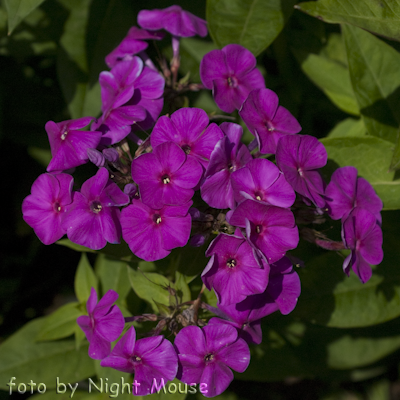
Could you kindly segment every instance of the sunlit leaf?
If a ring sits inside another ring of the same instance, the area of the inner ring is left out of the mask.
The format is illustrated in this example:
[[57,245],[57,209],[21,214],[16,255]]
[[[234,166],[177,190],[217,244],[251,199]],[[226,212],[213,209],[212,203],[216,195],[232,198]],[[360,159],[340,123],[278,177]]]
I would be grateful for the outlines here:
[[75,348],[75,342],[62,340],[54,342],[35,342],[35,338],[42,329],[45,320],[43,319],[37,319],[27,324],[4,342],[0,346],[0,389],[9,390],[5,383],[9,383],[10,377],[16,377],[15,383],[17,384],[21,382],[26,383],[32,381],[38,383],[44,383],[48,389],[56,388],[56,377],[62,377],[60,381],[67,382],[78,382],[91,376],[95,373],[93,361],[88,356],[88,345],[82,345],[78,352]]
[[99,295],[97,285],[97,279],[85,253],[83,253],[80,260],[75,277],[75,293],[78,299],[82,303],[86,303],[89,297],[91,292],[91,288],[94,287]]
[[347,50],[349,68],[353,89],[366,127],[369,134],[396,143],[399,129],[400,113],[400,71],[397,67],[400,63],[400,54],[390,46],[369,33],[359,28],[343,24],[343,33]]
[[207,17],[209,32],[215,43],[221,48],[231,43],[236,43],[241,45],[252,51],[254,55],[258,55],[272,43],[283,28],[285,23],[292,13],[295,1],[291,0],[284,1],[278,0],[207,0]]
[[10,35],[19,23],[45,0],[5,0],[5,5],[7,10],[8,16],[8,34]]
[[362,1],[336,0],[319,0],[317,1],[303,2],[294,7],[322,20],[329,23],[346,23],[354,25],[389,38],[400,40],[400,32],[398,28],[400,21],[400,0]]

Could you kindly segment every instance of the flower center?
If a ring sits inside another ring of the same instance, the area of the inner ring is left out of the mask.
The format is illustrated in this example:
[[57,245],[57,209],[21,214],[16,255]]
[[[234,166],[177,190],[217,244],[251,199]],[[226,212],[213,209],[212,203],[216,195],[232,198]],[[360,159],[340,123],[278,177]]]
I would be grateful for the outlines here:
[[190,154],[191,150],[191,147],[187,144],[185,145],[184,145],[181,147],[182,149],[187,155]]
[[102,206],[100,202],[96,200],[94,201],[90,204],[90,208],[92,212],[97,213],[98,213],[102,210]]
[[141,357],[134,355],[131,357],[131,361],[132,360],[134,364],[139,363],[143,362],[142,361]]
[[298,170],[299,175],[302,177],[304,177],[304,173],[301,167],[299,167]]
[[260,234],[262,231],[262,226],[261,225],[257,225],[255,229],[257,234]]
[[67,130],[65,131],[61,134],[61,140],[65,141],[64,140],[66,139],[68,132]]
[[59,202],[57,201],[56,201],[53,206],[54,211],[56,212],[60,212],[61,210],[61,206]]
[[208,362],[213,360],[214,359],[214,355],[211,353],[209,354],[207,354],[204,358],[205,361]]
[[233,88],[236,88],[238,86],[238,82],[236,78],[237,77],[231,76],[227,78],[228,85]]
[[256,191],[254,194],[255,199],[259,201],[261,201],[263,198],[263,196],[261,192],[260,191]]
[[226,263],[227,267],[232,268],[233,268],[237,265],[237,261],[234,259],[229,259]]
[[161,177],[163,178],[161,178],[163,183],[166,184],[170,183],[171,180],[170,177],[166,174]]
[[161,216],[158,214],[154,214],[153,219],[153,220],[156,224],[160,224],[162,220]]

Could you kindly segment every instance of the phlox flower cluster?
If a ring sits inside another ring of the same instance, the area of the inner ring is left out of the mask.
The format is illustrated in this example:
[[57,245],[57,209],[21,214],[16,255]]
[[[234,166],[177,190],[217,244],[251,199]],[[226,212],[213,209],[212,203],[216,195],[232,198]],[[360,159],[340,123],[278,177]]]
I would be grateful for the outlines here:
[[[119,244],[122,237],[135,256],[146,261],[156,261],[167,257],[173,249],[188,245],[199,246],[209,243],[205,253],[209,260],[200,276],[206,289],[215,291],[218,303],[216,309],[202,302],[200,307],[215,314],[208,324],[191,322],[174,329],[174,345],[155,330],[147,337],[138,339],[132,325],[120,339],[126,322],[136,321],[140,316],[125,319],[116,304],[118,293],[109,290],[98,303],[94,288],[87,302],[87,315],[80,316],[77,321],[90,343],[88,356],[101,360],[101,365],[134,374],[139,385],[133,394],[144,395],[151,393],[152,379],[167,381],[176,378],[188,384],[204,383],[209,388],[205,396],[212,397],[223,392],[233,379],[233,370],[243,373],[250,361],[249,344],[259,344],[262,340],[261,319],[277,311],[284,315],[295,309],[301,291],[300,278],[294,268],[290,252],[298,246],[300,238],[298,226],[307,213],[310,222],[323,215],[342,222],[342,247],[351,251],[342,265],[346,275],[352,269],[363,283],[371,277],[371,265],[382,262],[381,201],[367,181],[357,175],[355,167],[343,167],[334,172],[328,185],[318,171],[327,163],[327,153],[322,143],[312,136],[300,134],[301,126],[289,110],[280,105],[277,94],[267,88],[252,52],[235,43],[205,55],[200,66],[201,85],[177,83],[180,37],[207,36],[206,22],[175,5],[163,10],[144,10],[139,13],[138,24],[105,59],[110,69],[99,74],[102,101],[101,115],[56,123],[50,120],[45,127],[50,143],[52,158],[46,173],[39,176],[22,205],[24,218],[44,244],[54,243],[66,234],[71,241],[94,250],[100,250],[108,243]],[[239,123],[225,122],[218,125],[202,109],[186,107],[160,117],[166,91],[174,91],[176,96],[188,90],[201,89],[212,89],[215,102],[222,111],[230,113],[236,110],[255,139],[247,146],[242,142],[243,128]],[[165,36],[165,30],[172,35],[173,58],[168,71],[164,60],[159,71],[147,55],[148,40],[159,40]],[[88,162],[99,169],[79,187],[75,188],[71,170]],[[149,137],[141,139],[142,131],[152,129]]]

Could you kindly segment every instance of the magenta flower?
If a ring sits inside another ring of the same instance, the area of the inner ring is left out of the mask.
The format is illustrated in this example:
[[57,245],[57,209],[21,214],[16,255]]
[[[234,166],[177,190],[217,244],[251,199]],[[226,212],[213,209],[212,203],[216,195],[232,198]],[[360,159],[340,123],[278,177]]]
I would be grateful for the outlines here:
[[119,337],[123,330],[125,323],[122,313],[118,307],[112,304],[118,299],[118,294],[112,290],[108,291],[98,303],[96,290],[92,287],[90,295],[87,304],[87,309],[89,316],[81,316],[77,318],[77,323],[84,332],[89,343],[89,349],[88,353],[91,358],[101,360],[108,356],[111,350],[111,342],[115,341]]
[[214,288],[218,300],[221,305],[227,305],[241,302],[248,296],[255,294],[264,292],[268,283],[269,266],[266,264],[264,268],[260,268],[255,258],[251,247],[242,236],[229,235],[220,233],[212,242],[206,252],[206,256],[211,258],[204,270],[202,274],[202,280],[208,289]]
[[267,205],[248,199],[241,202],[231,215],[228,222],[232,225],[246,229],[247,239],[266,257],[266,261],[270,264],[275,262],[282,258],[288,250],[296,248],[299,240],[298,228],[295,224],[293,213],[288,209]]
[[372,273],[370,264],[377,265],[383,260],[382,241],[383,243],[382,231],[377,223],[376,216],[364,209],[356,207],[344,221],[342,229],[342,238],[347,248],[351,249],[351,254],[345,260],[343,264],[343,270],[349,276],[351,267],[363,284],[370,279]]
[[262,340],[261,319],[266,316],[278,310],[285,315],[289,313],[295,308],[301,289],[299,275],[293,270],[292,263],[285,257],[271,265],[269,280],[266,290],[262,293],[249,296],[241,302],[236,304],[226,305],[217,304],[219,310],[215,313],[221,318],[212,318],[208,324],[228,324],[233,326],[238,330],[239,336],[244,339],[247,343],[260,344]]
[[324,191],[324,184],[322,178],[317,169],[321,168],[326,165],[327,159],[327,153],[325,148],[321,142],[316,138],[308,135],[291,135],[282,137],[278,143],[276,154],[276,160],[279,167],[284,174],[286,180],[293,188],[297,192],[314,203],[317,207],[321,208],[325,206]]
[[263,203],[286,208],[293,205],[296,196],[292,187],[288,184],[283,175],[279,170],[277,166],[267,159],[254,159],[247,163],[245,167],[234,172],[231,176],[231,181],[235,200],[239,203],[246,199],[252,199]]
[[106,56],[105,61],[108,67],[112,68],[119,62],[133,59],[133,56],[147,49],[148,43],[144,40],[160,40],[165,36],[160,32],[153,32],[140,29],[136,27],[131,27],[127,35],[115,49],[111,53]]
[[202,198],[210,207],[223,209],[228,208],[234,209],[235,205],[234,195],[231,182],[231,174],[245,165],[253,158],[246,146],[240,142],[243,132],[241,125],[225,122],[220,125],[221,130],[227,135],[216,144],[211,156],[210,161],[205,174],[205,180],[201,186],[201,194]]
[[129,196],[123,193],[116,184],[109,179],[109,174],[106,168],[102,167],[98,171],[95,176],[89,179],[82,185],[81,192],[76,192],[74,196],[74,201],[64,219],[62,226],[66,229],[68,238],[75,243],[82,245],[94,250],[98,250],[102,248],[108,243],[120,243],[121,229],[119,220],[120,216],[120,211],[118,207],[129,203]]
[[172,344],[162,336],[154,336],[136,340],[136,332],[132,325],[125,334],[114,347],[110,355],[101,361],[101,367],[110,367],[122,372],[130,373],[134,373],[134,381],[133,394],[143,396],[153,393],[156,386],[158,390],[166,384],[168,380],[173,380],[177,374],[178,364],[178,360],[176,352]]
[[217,142],[225,136],[220,128],[215,123],[209,124],[209,120],[207,114],[204,110],[196,108],[181,108],[172,114],[170,118],[163,116],[159,118],[153,130],[150,138],[150,142],[153,148],[165,142],[172,141],[182,148],[189,158],[195,159],[202,164],[205,169],[207,167],[211,154],[215,147]]
[[203,84],[207,89],[212,89],[215,102],[222,111],[230,113],[236,109],[240,109],[243,103],[249,95],[251,91],[256,89],[265,88],[265,84],[264,79],[261,73],[256,67],[256,59],[250,51],[243,47],[237,44],[230,44],[219,50],[213,50],[205,55],[202,60],[200,66],[200,76]]
[[[163,98],[164,92],[165,81],[162,75],[148,67],[145,66],[141,74],[134,83],[134,87],[135,89],[132,97],[125,105],[136,106],[140,106],[144,108],[146,112],[146,116],[144,120],[138,122],[132,126],[132,131],[142,130],[146,130],[153,127],[162,110],[164,102]],[[132,137],[133,141],[136,137]]]
[[178,352],[179,366],[177,377],[183,382],[188,384],[199,383],[206,384],[205,389],[202,393],[207,397],[213,397],[218,395],[225,391],[233,379],[233,374],[230,368],[238,372],[243,372],[247,369],[250,359],[250,354],[248,346],[244,340],[238,337],[238,333],[234,327],[227,325],[208,325],[202,329],[196,326],[188,326],[184,328],[177,334],[174,344]]
[[62,237],[66,232],[62,225],[62,221],[72,202],[72,195],[73,177],[67,174],[59,174],[55,175],[47,174],[42,174],[34,182],[31,189],[31,194],[25,198],[22,204],[22,211],[25,222],[33,228],[35,233],[42,242],[47,245],[54,243]]
[[198,183],[202,174],[202,168],[194,159],[187,157],[185,153],[179,146],[172,142],[165,142],[154,148],[152,153],[146,153],[133,160],[132,165],[132,178],[138,184],[142,201],[151,208],[159,209],[166,205],[178,205],[187,203],[192,197],[194,193],[193,189]]
[[101,136],[101,132],[93,131],[83,131],[78,130],[85,127],[92,121],[92,117],[85,117],[74,120],[69,120],[58,123],[52,121],[48,121],[45,126],[51,148],[52,158],[47,168],[47,172],[58,171],[64,171],[83,164],[88,161],[87,149],[96,148],[100,142]]
[[184,10],[178,5],[174,5],[164,9],[141,10],[138,15],[138,23],[141,27],[152,31],[164,29],[173,35],[179,37],[189,37],[197,35],[204,37],[207,35],[207,22],[204,20]]
[[283,136],[291,134],[295,134],[301,131],[301,126],[293,115],[285,108],[279,105],[279,100],[277,95],[272,90],[264,88],[252,91],[244,102],[239,114],[252,134],[256,136],[261,154],[271,153],[275,154],[279,139]]
[[350,166],[337,169],[332,175],[331,180],[325,191],[325,195],[330,217],[335,220],[346,218],[355,207],[365,209],[375,215],[376,219],[380,222],[381,218],[380,212],[383,206],[381,199],[378,197],[370,183],[363,178],[357,178],[357,168]]
[[152,209],[140,201],[134,201],[132,204],[122,210],[121,222],[122,226],[122,234],[124,239],[128,244],[132,252],[138,257],[146,261],[155,261],[166,257],[173,248],[185,246],[189,239],[191,228],[191,218],[187,211],[192,203],[191,201],[181,206],[165,206],[160,209]]
[[125,138],[131,131],[131,125],[146,118],[146,111],[140,104],[132,105],[125,104],[133,97],[135,89],[134,85],[141,74],[143,70],[143,61],[137,57],[133,57],[131,60],[121,61],[114,66],[111,71],[104,71],[100,73],[99,81],[101,86],[102,108],[103,115],[92,125],[92,129],[95,129],[103,133],[100,144],[104,146],[110,145],[118,142]]

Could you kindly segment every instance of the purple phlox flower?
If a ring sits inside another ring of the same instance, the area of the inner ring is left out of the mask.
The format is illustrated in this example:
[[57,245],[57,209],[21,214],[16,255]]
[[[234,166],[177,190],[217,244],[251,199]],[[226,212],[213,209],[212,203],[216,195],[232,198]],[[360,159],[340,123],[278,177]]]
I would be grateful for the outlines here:
[[202,280],[208,289],[214,288],[217,297],[220,304],[227,305],[240,302],[250,295],[263,292],[267,286],[268,282],[269,267],[267,264],[262,269],[258,264],[253,254],[252,248],[242,236],[237,236],[220,233],[212,242],[206,252],[206,256],[211,257],[202,274]]
[[244,340],[238,337],[237,331],[234,327],[227,325],[207,325],[202,329],[196,326],[188,326],[182,329],[177,335],[174,342],[176,350],[177,348],[179,364],[177,377],[183,382],[188,384],[199,383],[207,384],[203,393],[205,397],[213,397],[218,395],[225,391],[233,379],[233,374],[230,368],[238,372],[244,372],[248,367],[250,360],[250,352],[248,346]]
[[125,138],[131,131],[131,125],[146,118],[146,111],[143,106],[138,104],[132,105],[125,104],[131,99],[134,94],[136,82],[143,71],[143,61],[138,57],[133,57],[131,60],[121,61],[114,66],[111,71],[104,71],[100,73],[99,81],[101,86],[102,108],[103,115],[92,125],[92,129],[96,129],[102,132],[103,135],[100,143],[105,146],[113,144],[118,142]]
[[364,209],[356,207],[343,222],[342,233],[342,239],[348,249],[351,249],[351,254],[345,260],[343,264],[343,270],[349,276],[351,267],[363,284],[370,279],[372,273],[370,264],[376,265],[382,262],[383,256],[382,244],[383,240],[382,231],[377,222],[375,215]]
[[247,199],[240,203],[230,216],[228,222],[232,225],[246,229],[246,235],[248,240],[266,257],[266,261],[270,264],[275,262],[283,257],[287,251],[296,248],[299,240],[298,228],[295,224],[293,213],[288,209],[264,204],[253,200]]
[[131,60],[133,56],[147,49],[148,43],[144,40],[160,40],[164,37],[164,33],[158,32],[147,31],[136,27],[131,27],[127,35],[115,49],[111,53],[106,56],[105,61],[109,68],[114,67],[117,63],[122,61]]
[[56,242],[67,232],[62,226],[62,221],[72,202],[72,195],[73,177],[67,174],[62,173],[54,175],[45,173],[39,176],[32,185],[31,194],[25,198],[22,204],[22,211],[25,222],[33,228],[35,233],[42,242],[47,245]]
[[134,379],[136,383],[133,386],[132,394],[142,396],[150,394],[154,392],[155,383],[158,390],[164,386],[169,380],[173,380],[177,374],[178,364],[178,360],[176,352],[172,344],[162,336],[154,336],[136,340],[136,331],[132,325],[115,346],[108,357],[102,360],[100,365],[103,367],[110,367],[122,372],[130,373],[134,373]]
[[370,183],[361,177],[357,178],[357,169],[351,166],[348,166],[337,169],[332,175],[331,180],[327,186],[325,191],[325,195],[330,217],[335,220],[346,218],[355,207],[366,209],[375,215],[376,219],[381,223],[381,216],[380,212],[383,206],[381,199],[378,197]]
[[249,95],[252,90],[256,89],[265,88],[265,82],[261,73],[256,67],[256,59],[250,51],[238,44],[230,44],[219,50],[213,50],[205,55],[202,60],[200,66],[200,76],[203,84],[207,89],[212,89],[215,102],[222,111],[230,113],[236,109],[240,109],[243,103]]
[[120,211],[118,207],[125,205],[129,203],[129,196],[123,193],[116,184],[109,179],[109,174],[106,168],[102,167],[98,171],[96,175],[84,182],[80,192],[75,193],[73,202],[63,221],[63,227],[67,232],[68,238],[75,243],[85,246],[91,249],[98,250],[104,247],[108,241],[115,244],[120,242],[121,230],[119,219],[120,219]]
[[192,158],[186,156],[185,152],[177,145],[172,142],[165,142],[154,148],[152,153],[143,154],[132,161],[132,178],[138,184],[142,201],[152,208],[160,208],[164,205],[178,205],[187,203],[192,197],[194,193],[193,189],[198,183],[202,174],[202,169],[199,163]]
[[83,164],[88,161],[87,149],[96,148],[100,142],[101,136],[101,132],[93,131],[83,131],[78,130],[85,127],[92,121],[93,117],[85,117],[74,120],[69,120],[58,123],[52,121],[48,121],[45,126],[51,148],[52,158],[47,168],[47,172],[58,171],[64,171]]
[[197,35],[204,37],[207,35],[207,22],[189,12],[184,10],[179,5],[174,5],[164,9],[141,10],[138,15],[138,23],[142,28],[150,30],[158,30],[163,29],[175,36],[180,37],[189,37]]
[[123,238],[128,244],[132,252],[138,257],[146,261],[155,261],[166,257],[173,248],[185,246],[189,239],[191,228],[191,218],[187,211],[192,203],[191,201],[183,205],[177,206],[165,206],[160,209],[152,209],[145,204],[138,200],[122,210],[122,216],[121,221]]
[[285,108],[279,105],[279,99],[275,92],[265,88],[252,91],[245,101],[239,113],[251,133],[255,135],[259,145],[260,152],[264,154],[269,153],[275,154],[278,142],[282,136],[295,134],[301,131],[301,126],[293,115]]
[[[164,102],[163,98],[165,83],[163,76],[159,73],[150,68],[145,66],[141,74],[134,83],[135,89],[132,98],[128,101],[127,105],[132,105],[142,106],[146,112],[146,117],[132,126],[132,132],[139,130],[146,130],[153,127],[162,110]],[[131,133],[132,140],[136,141],[135,135]]]
[[152,132],[150,139],[151,145],[154,147],[168,141],[172,141],[181,147],[189,157],[195,159],[202,164],[205,169],[207,167],[210,157],[218,141],[224,137],[224,135],[220,128],[214,123],[209,124],[209,118],[204,110],[197,108],[181,108],[173,113],[170,118],[163,116],[159,118]]
[[81,316],[77,318],[77,323],[84,332],[89,343],[89,349],[88,353],[91,358],[101,360],[108,356],[111,350],[111,342],[115,341],[119,337],[123,330],[125,323],[122,313],[118,307],[112,304],[118,299],[118,294],[113,290],[109,290],[98,303],[96,291],[92,286],[90,295],[87,304],[87,309],[89,316]]
[[293,188],[297,192],[314,203],[317,207],[321,208],[325,206],[324,191],[324,183],[318,169],[326,165],[327,159],[327,153],[324,146],[317,138],[306,135],[292,135],[282,137],[278,143],[276,155],[276,160],[279,167],[284,174],[286,180]]
[[231,174],[245,165],[253,158],[246,146],[240,142],[243,132],[241,125],[225,122],[219,127],[227,135],[217,143],[211,155],[209,164],[205,173],[205,179],[201,186],[201,194],[202,198],[210,207],[223,209],[228,208],[234,209],[235,203],[231,181]]
[[291,312],[297,303],[298,298],[300,294],[300,280],[298,274],[292,268],[292,263],[285,257],[272,265],[271,266],[269,281],[267,288],[263,293],[249,296],[240,303],[228,305],[218,305],[219,310],[222,311],[221,318],[212,318],[208,324],[228,324],[237,328],[240,337],[244,339],[248,343],[260,344],[262,340],[261,321],[262,318],[278,310],[285,315]]
[[286,208],[293,205],[296,196],[292,187],[288,184],[283,175],[275,164],[266,159],[254,159],[247,163],[245,167],[234,172],[231,177],[231,181],[235,200],[239,203],[245,199],[252,199],[264,203]]

